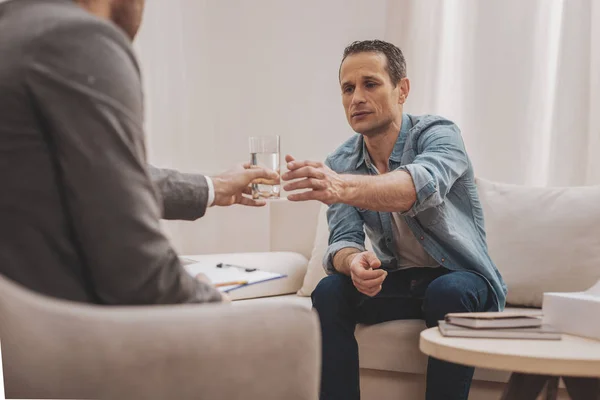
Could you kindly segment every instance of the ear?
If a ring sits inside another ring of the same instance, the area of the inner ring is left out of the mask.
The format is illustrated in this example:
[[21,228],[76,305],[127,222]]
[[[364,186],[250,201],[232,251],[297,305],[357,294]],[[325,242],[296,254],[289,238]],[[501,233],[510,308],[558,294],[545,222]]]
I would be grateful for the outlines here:
[[410,82],[408,78],[402,78],[398,84],[399,92],[398,102],[399,104],[403,104],[405,103],[410,91]]

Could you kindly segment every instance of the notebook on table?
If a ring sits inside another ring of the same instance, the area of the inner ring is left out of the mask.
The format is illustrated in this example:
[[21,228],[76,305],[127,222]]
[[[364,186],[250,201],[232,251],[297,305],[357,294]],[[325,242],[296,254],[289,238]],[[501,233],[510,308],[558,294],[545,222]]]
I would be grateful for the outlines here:
[[538,327],[491,329],[474,329],[450,324],[444,321],[439,321],[439,328],[441,335],[449,337],[478,338],[516,339],[534,339],[557,340],[561,339],[561,334],[554,328],[548,325],[542,325]]
[[445,316],[445,321],[450,324],[477,329],[502,328],[538,327],[542,325],[542,315],[541,311],[526,311],[524,312],[483,312],[461,313],[450,313]]
[[288,275],[273,272],[263,271],[257,268],[240,265],[235,265],[224,263],[216,263],[202,262],[181,258],[184,267],[189,274],[195,277],[200,273],[204,274],[221,292],[227,292],[247,286],[269,281],[286,277]]

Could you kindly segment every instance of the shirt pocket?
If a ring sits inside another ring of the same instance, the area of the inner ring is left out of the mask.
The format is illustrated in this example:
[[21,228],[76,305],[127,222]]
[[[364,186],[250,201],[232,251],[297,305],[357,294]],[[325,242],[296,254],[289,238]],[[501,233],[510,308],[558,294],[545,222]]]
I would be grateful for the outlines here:
[[426,209],[417,214],[415,217],[420,224],[424,227],[430,227],[436,225],[444,218],[445,212],[445,203],[440,204],[440,205]]

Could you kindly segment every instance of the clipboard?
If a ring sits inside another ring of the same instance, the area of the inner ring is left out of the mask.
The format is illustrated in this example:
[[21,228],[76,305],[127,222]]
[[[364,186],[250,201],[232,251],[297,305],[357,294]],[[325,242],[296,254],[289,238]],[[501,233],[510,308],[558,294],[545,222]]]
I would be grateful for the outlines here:
[[[263,271],[257,268],[221,263],[198,262],[193,260],[181,259],[187,272],[194,277],[200,273],[204,274],[212,283],[216,285],[218,290],[225,293],[244,287],[260,283],[287,277],[287,275],[273,272]],[[225,285],[231,282],[231,285]]]

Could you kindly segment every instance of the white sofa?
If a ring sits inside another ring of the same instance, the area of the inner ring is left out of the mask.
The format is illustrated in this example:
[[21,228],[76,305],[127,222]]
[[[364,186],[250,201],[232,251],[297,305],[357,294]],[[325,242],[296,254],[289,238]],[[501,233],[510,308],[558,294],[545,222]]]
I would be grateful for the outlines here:
[[[600,278],[600,187],[562,188],[530,188],[478,180],[478,188],[484,211],[490,252],[509,288],[509,309],[520,307],[540,307],[543,291],[574,291],[585,290]],[[322,276],[321,259],[327,244],[327,230],[323,207],[317,202],[299,203],[277,200],[269,203],[270,230],[270,252],[190,256],[194,258],[254,266],[267,270],[287,273],[288,278],[240,289],[231,293],[236,307],[252,304],[282,302],[295,303],[310,308],[312,303],[308,295]],[[402,320],[367,326],[358,326],[356,332],[359,348],[362,399],[367,400],[424,399],[426,358],[418,349],[419,333],[426,327],[421,320]],[[509,376],[507,372],[477,369],[475,375],[469,399],[498,399]]]

